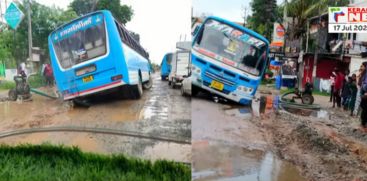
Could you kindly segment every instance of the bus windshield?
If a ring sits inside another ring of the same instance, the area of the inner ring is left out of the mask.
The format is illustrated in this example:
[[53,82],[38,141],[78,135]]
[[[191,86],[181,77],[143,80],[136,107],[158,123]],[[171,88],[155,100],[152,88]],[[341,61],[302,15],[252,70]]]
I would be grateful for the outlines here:
[[106,54],[106,36],[104,19],[102,14],[96,14],[84,18],[80,20],[66,26],[60,29],[54,33],[52,37],[54,49],[58,60],[62,68],[69,68],[73,66],[86,61]]
[[265,42],[254,37],[247,33],[228,25],[218,21],[209,18],[203,26],[203,30],[199,34],[197,39],[194,45],[194,49],[203,54],[210,57],[229,65],[251,74],[254,75],[259,76],[265,65],[266,61],[267,46]]

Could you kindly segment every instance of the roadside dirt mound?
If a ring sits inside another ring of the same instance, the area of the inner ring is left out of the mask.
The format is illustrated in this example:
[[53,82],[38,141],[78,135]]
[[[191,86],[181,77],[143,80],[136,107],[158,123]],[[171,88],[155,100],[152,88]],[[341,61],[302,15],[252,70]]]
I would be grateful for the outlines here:
[[329,153],[334,153],[336,154],[341,153],[345,153],[346,149],[342,146],[334,143],[327,137],[321,133],[318,132],[314,129],[310,127],[310,126],[303,123],[299,123],[295,129],[294,129],[290,135],[291,137],[295,137],[296,138],[296,142],[305,149],[308,149],[318,153],[326,154]]
[[349,135],[347,136],[351,136],[359,140],[367,143],[367,132],[364,131],[358,128],[354,127],[343,127],[345,128],[341,128],[340,131],[344,134]]
[[365,159],[361,159],[359,155],[353,153],[353,149],[349,148],[350,144],[346,144],[344,140],[338,140],[341,136],[334,132],[328,127],[316,121],[309,117],[302,117],[283,112],[279,112],[274,116],[261,122],[261,124],[266,131],[268,140],[272,145],[274,152],[278,154],[278,156],[296,165],[302,174],[311,181],[358,181],[367,180],[367,165]]

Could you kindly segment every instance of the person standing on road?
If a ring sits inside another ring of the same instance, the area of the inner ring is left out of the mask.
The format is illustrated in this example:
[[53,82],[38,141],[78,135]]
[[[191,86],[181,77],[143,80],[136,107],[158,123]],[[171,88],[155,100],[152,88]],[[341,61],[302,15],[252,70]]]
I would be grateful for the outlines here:
[[367,62],[363,62],[364,70],[362,73],[361,82],[361,101],[360,105],[362,110],[361,117],[361,126],[364,128],[366,128],[367,124],[367,73],[366,69],[367,65]]
[[333,95],[334,90],[335,80],[336,74],[335,70],[334,70],[331,75],[330,78],[330,84],[331,82],[330,87],[330,102],[332,102],[334,97],[333,98],[334,93]]
[[333,108],[335,107],[335,103],[336,103],[338,108],[342,107],[341,106],[341,93],[343,86],[344,78],[344,74],[341,72],[343,71],[337,70],[337,74],[335,80],[334,91],[334,95]]
[[356,74],[352,74],[351,79],[352,79],[350,87],[350,93],[351,91],[350,100],[348,106],[348,108],[351,112],[351,116],[353,116],[354,108],[356,100],[358,88],[357,89]]
[[27,74],[26,65],[23,61],[19,66],[17,71],[18,75],[21,75],[23,77],[27,77]]
[[48,86],[52,87],[53,85],[53,72],[51,67],[49,63],[48,62],[45,66],[44,71],[44,75],[46,79],[46,86]]
[[367,65],[367,62],[363,62],[360,67],[359,72],[358,70],[356,81],[357,79],[357,89],[358,87],[356,98],[356,102],[354,106],[354,109],[353,114],[357,116],[360,110],[360,106],[361,100],[362,91],[361,89],[363,74],[364,76]]
[[348,79],[346,80],[344,80],[344,82],[342,94],[342,105],[344,110],[348,110],[350,101],[351,100],[352,90],[352,77],[348,77]]

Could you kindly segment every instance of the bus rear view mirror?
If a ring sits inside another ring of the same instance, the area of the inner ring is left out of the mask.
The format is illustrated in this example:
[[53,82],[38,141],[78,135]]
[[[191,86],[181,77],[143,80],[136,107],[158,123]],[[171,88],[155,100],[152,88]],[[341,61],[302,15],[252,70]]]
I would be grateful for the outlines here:
[[200,26],[196,26],[192,34],[192,36],[195,36],[198,32],[201,26],[199,25]]

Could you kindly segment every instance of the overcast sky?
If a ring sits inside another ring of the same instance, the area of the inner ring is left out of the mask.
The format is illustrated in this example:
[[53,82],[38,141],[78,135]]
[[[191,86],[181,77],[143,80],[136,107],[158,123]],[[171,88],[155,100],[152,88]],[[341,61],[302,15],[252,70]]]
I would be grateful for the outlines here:
[[[165,53],[175,51],[176,42],[180,40],[180,35],[183,40],[186,34],[186,40],[191,40],[191,22],[191,7],[192,5],[191,0],[121,0],[122,4],[130,5],[134,11],[134,15],[131,21],[127,23],[126,28],[140,34],[140,42],[143,47],[148,50],[152,62],[160,64]],[[72,0],[61,0],[57,1],[45,0],[35,0],[38,2],[50,6],[55,5],[61,8],[66,8]]]
[[[194,16],[199,16],[204,13],[222,17],[232,21],[243,22],[244,9],[247,8],[247,14],[251,14],[250,7],[251,0],[121,0],[122,4],[130,5],[134,11],[134,15],[131,21],[127,23],[126,28],[139,34],[142,46],[150,52],[150,59],[154,62],[159,64],[161,61],[165,53],[175,51],[175,43],[180,40],[180,35],[182,38],[186,36],[187,40],[191,39],[190,31],[191,25],[191,11]],[[66,9],[72,0],[34,0],[40,3],[49,6],[54,5],[61,8]],[[277,0],[278,4],[282,3],[285,0]],[[0,0],[0,2],[4,8],[4,1]],[[9,3],[12,0],[8,0]]]
[[[245,9],[246,11],[246,15],[248,15],[252,14],[251,10],[250,3],[253,0],[192,0],[193,11],[193,15],[196,16],[201,16],[202,14],[218,16],[229,20],[239,22],[243,22],[243,18],[245,14]],[[284,0],[277,0],[278,5],[284,2]]]

